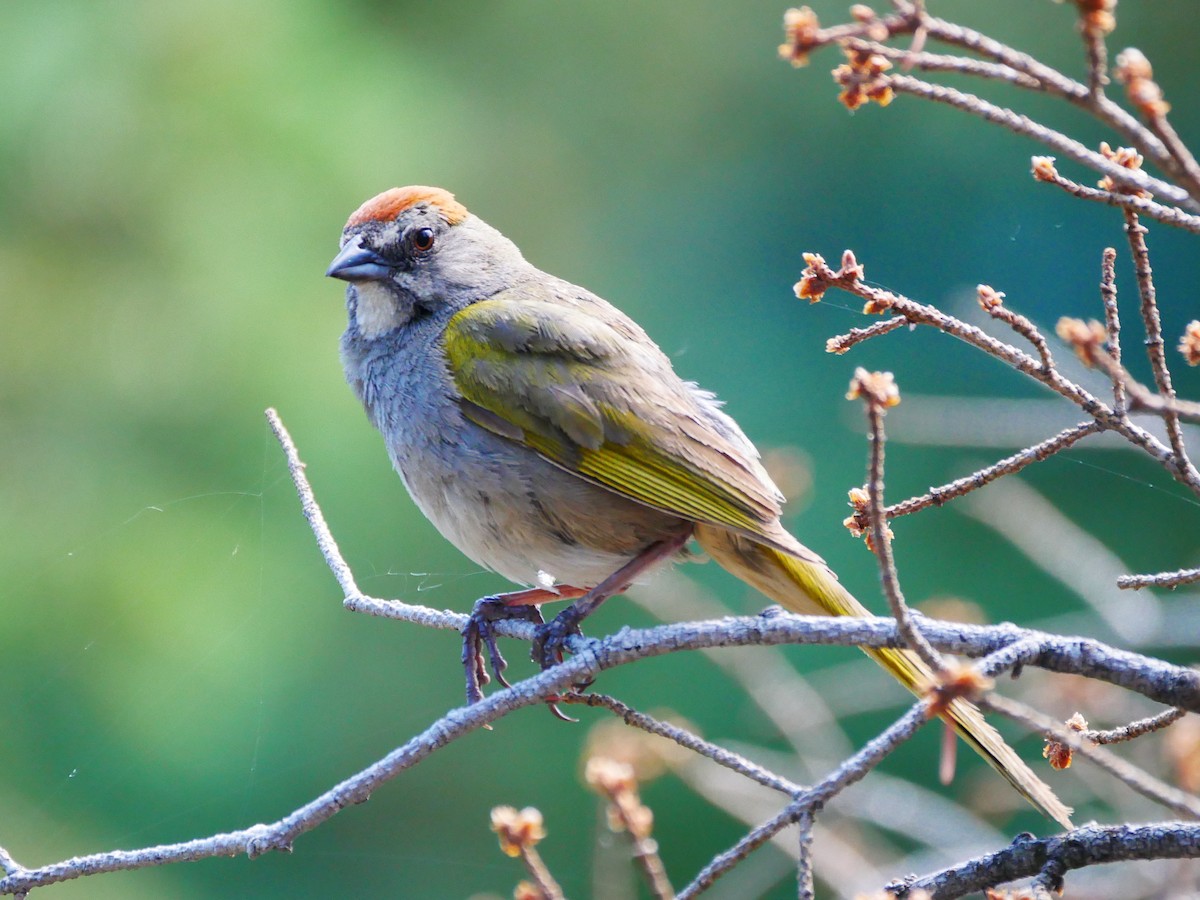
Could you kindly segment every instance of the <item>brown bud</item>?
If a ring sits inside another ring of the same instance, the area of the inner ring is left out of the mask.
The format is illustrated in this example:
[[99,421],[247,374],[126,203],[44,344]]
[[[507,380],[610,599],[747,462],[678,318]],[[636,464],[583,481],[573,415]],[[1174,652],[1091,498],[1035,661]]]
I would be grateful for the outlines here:
[[1188,365],[1193,366],[1200,365],[1200,320],[1194,320],[1188,323],[1180,340],[1178,349],[1185,359]]
[[894,407],[900,403],[899,391],[891,372],[870,372],[860,366],[855,372],[846,397],[850,400],[864,398],[870,404],[882,409]]
[[528,807],[519,811],[511,806],[497,806],[491,812],[491,828],[498,836],[501,850],[510,857],[520,856],[523,848],[533,847],[546,836],[542,814],[536,808]]
[[1093,365],[1096,357],[1107,338],[1105,327],[1095,320],[1086,321],[1063,316],[1056,325],[1056,332],[1062,340],[1072,346],[1078,357],[1089,367]]
[[810,51],[821,47],[820,25],[816,14],[808,7],[788,9],[784,15],[784,27],[787,41],[778,48],[780,57],[789,61],[794,67],[801,67],[808,64]]
[[1050,156],[1033,156],[1031,162],[1031,171],[1037,181],[1053,181],[1059,176],[1054,165],[1055,158]]
[[1153,79],[1151,65],[1147,58],[1137,48],[1129,48],[1118,54],[1113,72],[1117,80],[1125,85],[1130,102],[1147,118],[1165,117],[1171,106],[1165,100],[1161,89]]
[[978,300],[982,309],[989,311],[1002,307],[1003,299],[1006,295],[1002,292],[998,292],[988,285],[981,284],[977,286]]

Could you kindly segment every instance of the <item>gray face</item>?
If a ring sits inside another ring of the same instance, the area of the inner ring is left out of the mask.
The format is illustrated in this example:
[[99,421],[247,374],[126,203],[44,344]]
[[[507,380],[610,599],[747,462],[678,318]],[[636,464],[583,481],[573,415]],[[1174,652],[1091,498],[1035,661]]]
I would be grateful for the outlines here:
[[479,219],[469,216],[459,224],[449,224],[435,206],[421,202],[388,221],[369,221],[348,227],[343,234],[341,249],[325,274],[350,282],[347,297],[351,315],[363,337],[370,339],[407,323],[417,316],[449,307],[455,309],[487,297],[527,276],[530,268],[513,244]]

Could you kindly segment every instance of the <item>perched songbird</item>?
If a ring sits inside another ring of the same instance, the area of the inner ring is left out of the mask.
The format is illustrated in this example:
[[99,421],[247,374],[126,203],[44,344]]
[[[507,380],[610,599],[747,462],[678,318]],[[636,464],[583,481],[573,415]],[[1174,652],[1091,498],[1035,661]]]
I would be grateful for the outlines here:
[[[391,189],[369,200],[350,216],[328,275],[347,281],[348,325],[340,344],[346,377],[386,442],[391,459],[416,504],[438,530],[472,560],[528,588],[478,602],[463,637],[469,701],[480,698],[485,644],[498,677],[504,665],[488,624],[497,617],[517,614],[541,623],[537,603],[575,598],[564,613],[540,630],[534,656],[545,666],[560,658],[563,640],[592,609],[649,570],[684,555],[692,538],[723,567],[791,611],[807,614],[870,615],[818,556],[798,541],[780,523],[782,496],[763,467],[755,448],[710,392],[679,378],[667,357],[637,324],[607,301],[528,264],[515,245],[440,188],[414,186]],[[1037,807],[1067,828],[1069,812],[968,702],[957,698],[944,716],[965,740]],[[914,654],[899,649],[865,650],[906,687],[918,691],[930,673]]]

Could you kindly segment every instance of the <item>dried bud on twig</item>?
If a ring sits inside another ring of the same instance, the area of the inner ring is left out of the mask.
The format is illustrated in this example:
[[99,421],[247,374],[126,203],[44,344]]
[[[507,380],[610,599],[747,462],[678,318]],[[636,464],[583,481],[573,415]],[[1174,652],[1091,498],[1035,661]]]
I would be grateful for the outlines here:
[[778,48],[780,57],[789,61],[794,67],[802,67],[808,64],[808,52],[821,47],[819,19],[809,7],[789,8],[784,15],[784,27],[787,41]]
[[1094,320],[1085,321],[1076,318],[1062,317],[1057,324],[1056,332],[1062,340],[1072,346],[1078,357],[1089,367],[1093,365],[1107,338],[1107,332],[1102,324]]
[[638,839],[648,838],[651,833],[653,821],[653,812],[641,803],[632,767],[603,757],[594,757],[588,761],[585,773],[585,779],[588,785],[608,801],[608,826],[613,832],[629,831],[632,836]]
[[851,16],[856,22],[868,26],[863,35],[868,39],[880,43],[885,41],[890,37],[890,32],[886,23],[879,19],[875,11],[870,7],[864,4],[853,4],[850,9]]
[[[1107,142],[1100,142],[1100,152],[1105,158],[1124,168],[1132,170],[1141,170],[1144,161],[1142,155],[1132,148],[1124,147],[1119,147],[1114,150]],[[1108,176],[1104,176],[1097,184],[1103,190],[1146,198],[1153,196],[1150,192],[1116,183]]]
[[1081,15],[1080,28],[1084,34],[1103,36],[1112,33],[1116,26],[1116,21],[1113,12],[1116,6],[1116,0],[1076,0]]
[[855,370],[846,398],[850,400],[863,398],[871,405],[883,410],[896,406],[900,403],[899,391],[891,372],[870,372],[860,367]]
[[838,98],[851,112],[872,100],[886,107],[894,98],[894,92],[883,73],[892,67],[891,62],[884,57],[861,48],[843,47],[848,63],[839,66],[833,70],[833,78],[843,89]]
[[807,299],[814,303],[819,301],[829,286],[828,282],[817,274],[815,270],[818,267],[824,267],[825,261],[820,255],[811,253],[804,253],[803,257],[807,267],[802,273],[800,281],[795,284],[794,291],[798,299]]
[[855,487],[848,490],[849,504],[855,512],[843,520],[843,524],[855,538],[860,537],[865,533],[869,523],[868,509],[869,497],[865,488]]
[[[1043,757],[1047,759],[1052,767],[1057,770],[1063,770],[1069,768],[1073,761],[1073,749],[1069,746],[1052,738],[1047,738],[1043,752]],[[1066,726],[1075,732],[1082,733],[1088,731],[1088,723],[1080,713],[1077,712],[1065,722]]]
[[1180,340],[1178,349],[1190,366],[1200,365],[1200,320],[1193,320],[1187,324],[1183,335]]
[[1169,113],[1170,105],[1165,100],[1161,89],[1153,79],[1151,64],[1142,52],[1134,48],[1128,48],[1117,56],[1116,65],[1113,71],[1117,80],[1126,85],[1127,93],[1131,103],[1147,118],[1159,118]]
[[520,811],[510,806],[498,806],[491,811],[491,828],[498,836],[501,849],[506,855],[514,858],[520,856],[523,849],[533,847],[546,836],[542,814],[536,808],[528,807]]
[[1047,156],[1034,156],[1031,161],[1032,165],[1032,173],[1037,181],[1053,181],[1059,176],[1054,165],[1055,157]]
[[1002,292],[997,291],[989,285],[981,284],[977,286],[978,300],[982,309],[986,311],[993,310],[1003,305],[1003,299],[1006,295]]

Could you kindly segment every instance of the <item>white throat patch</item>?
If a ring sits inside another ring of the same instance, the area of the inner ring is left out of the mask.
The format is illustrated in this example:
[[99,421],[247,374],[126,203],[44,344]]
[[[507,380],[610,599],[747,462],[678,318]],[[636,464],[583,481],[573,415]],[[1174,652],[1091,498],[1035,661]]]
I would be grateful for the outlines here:
[[393,294],[384,286],[375,282],[363,281],[355,285],[357,297],[356,318],[359,330],[364,338],[373,339],[403,324],[405,318],[399,309]]

